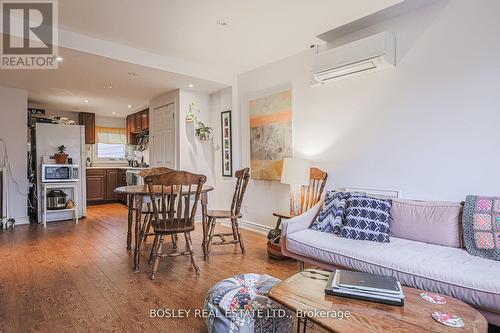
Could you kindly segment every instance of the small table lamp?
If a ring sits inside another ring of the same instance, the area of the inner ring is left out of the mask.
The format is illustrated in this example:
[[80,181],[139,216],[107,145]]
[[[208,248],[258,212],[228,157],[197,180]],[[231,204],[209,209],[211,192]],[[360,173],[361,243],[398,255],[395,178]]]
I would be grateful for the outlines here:
[[281,183],[290,185],[290,215],[296,215],[300,214],[301,206],[300,208],[301,198],[301,185],[309,185],[310,177],[310,162],[306,160],[302,159],[294,158],[283,158],[283,168],[281,178]]

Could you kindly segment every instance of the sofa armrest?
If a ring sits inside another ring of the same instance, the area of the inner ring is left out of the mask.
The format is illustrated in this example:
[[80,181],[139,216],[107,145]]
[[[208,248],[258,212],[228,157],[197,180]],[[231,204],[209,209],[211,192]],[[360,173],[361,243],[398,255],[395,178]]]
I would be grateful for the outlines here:
[[317,204],[304,213],[302,214],[282,222],[281,235],[282,238],[292,233],[309,228],[312,223],[317,215],[320,211],[323,204],[323,200],[320,200]]

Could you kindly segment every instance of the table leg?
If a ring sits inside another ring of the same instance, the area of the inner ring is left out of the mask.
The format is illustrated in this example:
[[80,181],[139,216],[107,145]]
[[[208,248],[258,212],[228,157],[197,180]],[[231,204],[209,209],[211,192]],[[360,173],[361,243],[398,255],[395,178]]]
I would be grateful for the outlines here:
[[207,213],[208,215],[208,207],[207,209],[208,201],[208,196],[206,192],[202,193],[201,194],[201,198],[200,198],[202,209],[202,221],[203,237],[202,246],[204,258],[204,260],[207,260],[208,256],[207,246],[208,230],[207,226],[208,222]]
[[307,318],[303,318],[297,317],[297,333],[300,333],[301,331],[301,326],[303,325],[302,333],[306,333],[307,331]]
[[141,242],[140,239],[142,235],[140,231],[141,231],[141,220],[142,214],[143,196],[141,195],[137,195],[135,199],[135,204],[136,208],[135,209],[136,213],[135,224],[135,233],[134,256],[134,272],[139,272],[140,252],[140,246]]
[[128,196],[128,220],[127,239],[127,250],[131,250],[132,234],[132,227],[133,215],[134,197],[131,193]]

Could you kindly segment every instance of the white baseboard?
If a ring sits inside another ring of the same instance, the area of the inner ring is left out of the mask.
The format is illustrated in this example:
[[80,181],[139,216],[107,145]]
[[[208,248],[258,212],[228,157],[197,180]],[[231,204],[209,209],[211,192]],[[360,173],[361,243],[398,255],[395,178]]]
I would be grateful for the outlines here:
[[27,216],[23,217],[14,217],[15,221],[15,225],[14,226],[26,224],[28,224],[30,223],[29,218],[30,217]]
[[[252,231],[265,235],[267,235],[269,231],[274,228],[268,226],[253,222],[245,220],[240,219],[239,222],[239,226],[243,229],[249,230]],[[228,227],[231,227],[231,224],[229,220],[221,220],[221,224]]]
[[[239,219],[239,226],[243,229],[259,233],[265,235],[267,235],[269,231],[274,228],[268,226],[249,221],[245,220]],[[231,223],[230,220],[218,219],[217,221],[221,223],[221,225],[225,226],[226,227],[231,227]],[[202,217],[200,216],[195,216],[195,224],[201,223]]]

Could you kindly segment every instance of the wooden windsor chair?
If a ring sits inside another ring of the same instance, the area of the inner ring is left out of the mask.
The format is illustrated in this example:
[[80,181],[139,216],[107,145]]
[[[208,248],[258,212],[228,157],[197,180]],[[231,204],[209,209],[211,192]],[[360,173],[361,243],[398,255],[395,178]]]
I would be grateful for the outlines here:
[[[238,219],[242,217],[241,211],[241,207],[245,192],[249,181],[250,175],[249,168],[245,168],[235,172],[235,176],[237,180],[230,210],[229,211],[217,210],[209,210],[207,214],[208,220],[208,233],[207,256],[210,256],[212,245],[239,244],[240,247],[243,254],[245,253],[245,247],[239,228]],[[232,232],[228,233],[215,233],[215,230],[217,219],[229,219],[231,223]],[[214,237],[218,237],[220,241],[214,243]],[[232,237],[232,240],[228,240],[224,237]]]
[[[324,191],[328,176],[326,172],[314,167],[310,168],[310,176],[309,185],[306,186],[302,186],[301,190],[300,205],[300,214],[308,210],[319,202]],[[283,219],[289,219],[297,215],[295,215],[289,212],[286,213],[282,212],[276,212],[272,215],[278,218],[277,223],[274,229],[270,230],[268,236],[268,253],[271,258],[278,259],[287,259],[287,257],[281,255],[281,249],[279,243],[279,238],[281,233],[280,226]]]
[[[147,176],[145,179],[150,195],[153,211],[153,219],[151,223],[155,236],[152,249],[152,258],[153,266],[151,275],[151,279],[155,279],[160,259],[166,257],[171,257],[185,255],[189,255],[193,266],[198,276],[199,274],[199,268],[195,261],[194,254],[190,232],[194,230],[194,221],[201,191],[206,180],[205,176],[182,171],[173,171],[163,174]],[[162,246],[166,235],[176,235],[179,234],[184,234],[186,242],[186,251],[169,253],[163,253]]]
[[[142,215],[144,215],[144,221],[143,226],[141,231],[141,235],[143,235],[143,242],[146,243],[148,236],[154,236],[154,233],[151,232],[151,222],[153,218],[153,214],[152,205],[151,201],[149,197],[145,197],[142,211]],[[170,168],[164,167],[158,167],[154,168],[150,168],[146,169],[140,171],[139,176],[145,178],[148,176],[157,175],[163,174],[169,172],[173,171],[175,170]],[[173,247],[176,248],[176,240],[177,240],[174,234],[172,238]]]

